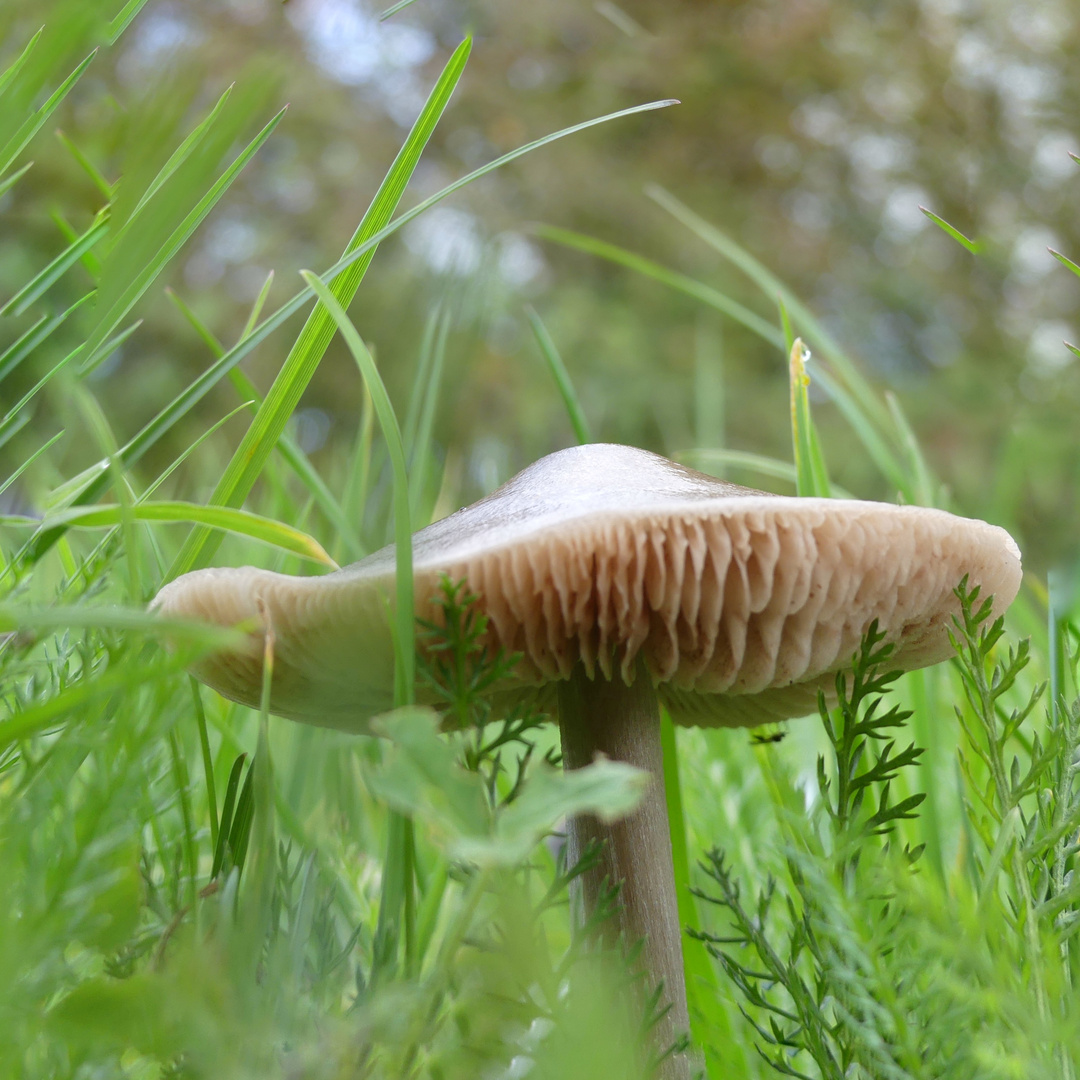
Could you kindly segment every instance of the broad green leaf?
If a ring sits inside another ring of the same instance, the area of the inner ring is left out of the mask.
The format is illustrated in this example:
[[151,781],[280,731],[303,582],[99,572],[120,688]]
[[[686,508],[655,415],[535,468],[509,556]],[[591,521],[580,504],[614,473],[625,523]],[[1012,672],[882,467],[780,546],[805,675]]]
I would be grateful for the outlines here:
[[589,813],[606,822],[623,817],[637,806],[652,780],[646,772],[623,762],[600,759],[590,765],[574,770],[555,770],[543,763],[533,769],[517,799],[498,815],[494,839],[489,842],[466,846],[467,857],[480,861],[485,859],[513,864],[526,858],[535,845],[563,818]]
[[380,767],[367,770],[367,780],[372,790],[392,807],[425,823],[437,845],[452,859],[462,859],[484,866],[513,866],[526,859],[535,846],[564,817],[589,812],[608,822],[625,815],[635,808],[651,780],[645,772],[623,763],[603,760],[584,768],[563,772],[540,764],[530,772],[519,796],[509,806],[493,814],[485,798],[482,777],[461,767],[451,739],[438,733],[438,717],[432,710],[410,707],[374,719],[372,729],[388,738],[393,745]]

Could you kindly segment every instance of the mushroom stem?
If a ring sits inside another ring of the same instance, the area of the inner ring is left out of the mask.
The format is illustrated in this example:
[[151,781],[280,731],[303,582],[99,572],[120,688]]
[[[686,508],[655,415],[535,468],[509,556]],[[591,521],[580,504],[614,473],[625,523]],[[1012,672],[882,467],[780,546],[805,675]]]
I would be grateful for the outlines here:
[[[661,1052],[689,1029],[681,940],[663,772],[659,702],[648,673],[640,667],[631,687],[620,679],[588,678],[579,664],[570,680],[557,684],[564,767],[573,769],[591,764],[597,752],[647,771],[654,780],[634,813],[608,824],[591,815],[579,815],[568,824],[569,863],[576,861],[591,840],[604,842],[598,862],[576,881],[571,905],[580,914],[595,911],[606,886],[619,885],[618,910],[610,921],[610,938],[621,936],[628,947],[644,938],[642,958],[652,988],[663,981],[662,1003],[671,1007],[655,1030],[656,1049]],[[679,1080],[690,1075],[690,1061],[685,1053],[668,1058],[662,1074],[666,1080]]]

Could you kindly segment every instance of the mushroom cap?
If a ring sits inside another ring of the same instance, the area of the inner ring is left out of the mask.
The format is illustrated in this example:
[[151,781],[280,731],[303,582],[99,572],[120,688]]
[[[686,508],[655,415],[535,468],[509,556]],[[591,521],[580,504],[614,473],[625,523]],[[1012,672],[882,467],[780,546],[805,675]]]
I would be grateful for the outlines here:
[[[436,596],[442,576],[465,581],[488,619],[489,644],[521,655],[510,681],[494,689],[506,699],[532,693],[541,708],[554,698],[554,685],[581,664],[589,677],[651,678],[675,722],[708,726],[749,726],[814,712],[819,688],[831,693],[837,671],[847,666],[873,619],[895,647],[889,663],[905,670],[933,664],[951,655],[948,627],[959,606],[953,591],[965,574],[1001,612],[1017,594],[1022,575],[1019,549],[1004,529],[935,509],[848,500],[775,496],[722,481],[642,450],[618,445],[592,444],[556,452],[534,463],[485,498],[418,532],[412,537],[417,615],[437,618]],[[390,626],[394,589],[395,548],[389,546],[356,563],[321,577],[293,577],[250,567],[200,570],[183,576],[162,589],[153,604],[164,613],[227,625],[268,619],[274,630],[274,666],[270,706],[273,713],[311,723],[365,732],[368,719],[392,705],[393,665]],[[198,663],[194,674],[228,698],[257,707],[262,683],[263,633],[254,631],[245,650],[213,654]]]

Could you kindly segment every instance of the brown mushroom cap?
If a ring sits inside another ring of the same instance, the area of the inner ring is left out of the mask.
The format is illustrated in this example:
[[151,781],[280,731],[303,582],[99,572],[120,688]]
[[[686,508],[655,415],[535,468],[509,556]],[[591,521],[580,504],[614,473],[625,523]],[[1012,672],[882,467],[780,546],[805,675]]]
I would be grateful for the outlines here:
[[[491,643],[522,656],[506,694],[568,678],[579,661],[588,674],[633,681],[640,659],[676,722],[713,726],[753,725],[814,711],[818,689],[830,690],[837,670],[847,665],[873,619],[896,646],[891,662],[905,670],[936,663],[951,654],[947,631],[958,605],[953,590],[964,575],[1003,611],[1017,594],[1021,578],[1020,552],[1008,533],[995,526],[932,509],[869,502],[774,496],[715,479],[639,449],[596,443],[556,452],[525,469],[489,496],[414,535],[415,610],[430,619],[440,578],[465,579],[489,619]],[[393,664],[389,625],[395,561],[392,546],[324,577],[298,578],[251,568],[198,570],[164,587],[154,603],[162,612],[231,625],[265,614],[276,634],[271,711],[296,720],[363,731],[369,717],[392,706]],[[195,670],[198,677],[234,701],[259,704],[263,638],[256,632],[247,651],[210,656]]]

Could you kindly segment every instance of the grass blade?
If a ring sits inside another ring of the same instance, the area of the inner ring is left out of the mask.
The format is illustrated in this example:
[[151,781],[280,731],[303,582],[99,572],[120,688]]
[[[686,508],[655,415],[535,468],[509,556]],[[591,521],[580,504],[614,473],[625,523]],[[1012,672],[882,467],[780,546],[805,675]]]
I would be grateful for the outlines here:
[[80,237],[54,259],[3,306],[0,310],[0,317],[13,314],[17,316],[22,314],[62,277],[70,267],[87,253],[107,234],[109,227],[107,220],[99,220]]
[[420,409],[415,442],[410,449],[409,460],[412,471],[410,489],[412,522],[419,527],[421,520],[426,525],[429,515],[427,504],[427,473],[430,460],[432,436],[450,325],[450,312],[442,312],[431,350],[431,362],[424,387],[424,392]]
[[65,311],[52,317],[43,316],[18,338],[4,353],[0,354],[0,382],[41,344],[74,312],[93,297],[93,293],[87,293]]
[[29,468],[60,439],[64,436],[66,431],[62,430],[57,433],[24,461],[18,467],[0,486],[0,496]]
[[9,525],[32,524],[46,530],[62,525],[70,527],[110,527],[120,523],[126,514],[137,521],[167,523],[199,523],[211,528],[248,537],[335,569],[337,564],[314,538],[296,528],[245,510],[210,506],[181,501],[139,502],[126,508],[114,505],[102,506],[93,505],[72,507],[40,522],[32,518],[0,517],[0,522]]
[[811,417],[808,393],[810,379],[806,372],[806,363],[809,359],[809,351],[797,337],[792,343],[789,358],[792,438],[798,496],[830,497],[829,482],[816,430]]
[[878,400],[869,384],[852,361],[804,304],[774,275],[747,251],[660,186],[650,184],[645,193],[708,245],[741,270],[771,298],[780,298],[810,340],[836,368],[861,408],[875,425],[886,430],[890,419],[886,410]]
[[221,814],[211,873],[211,880],[217,878],[224,864],[228,840],[231,834],[236,803],[243,768],[247,755],[242,752],[234,761],[227,783]]
[[86,155],[62,130],[57,129],[55,134],[58,140],[69,152],[87,175],[106,201],[112,200],[113,192],[113,187]]
[[970,253],[976,255],[981,253],[984,245],[979,241],[971,240],[942,218],[922,205],[917,208],[932,222],[953,239],[963,246]]
[[412,538],[408,475],[403,442],[393,407],[373,359],[345,311],[327,287],[311,271],[301,271],[302,275],[336,324],[353,355],[368,388],[390,458],[393,474],[393,500],[396,562],[395,577],[395,708],[410,704],[414,701],[415,664],[413,587],[412,576]]
[[90,368],[100,356],[99,343],[119,323],[185,243],[229,188],[246,165],[271,135],[284,114],[284,109],[276,114],[234,160],[174,230],[165,242],[101,316],[97,326],[87,342],[85,367]]
[[[359,559],[365,554],[355,526],[303,450],[286,431],[280,437],[278,449],[285,461],[293,470],[337,532],[351,559]],[[193,327],[218,360],[225,354],[225,349],[214,335],[174,290],[167,288],[165,293]],[[234,368],[227,373],[246,405],[257,411],[264,400],[250,380],[239,368]],[[272,279],[272,272],[263,288],[265,294]]]
[[128,0],[122,9],[114,18],[109,25],[106,32],[108,44],[114,45],[149,0]]
[[398,2],[383,11],[378,18],[380,22],[387,20],[394,15],[412,4],[415,0],[398,0]]
[[[722,448],[695,448],[676,452],[673,456],[676,461],[684,461],[705,471],[718,467],[722,469],[729,467],[740,468],[752,473],[785,481],[795,486],[797,482],[797,472],[795,466],[790,462],[754,453]],[[830,489],[836,498],[853,499],[854,495],[837,485],[830,483]]]
[[0,197],[7,193],[33,166],[34,162],[30,161],[0,182]]
[[[239,506],[244,502],[322,359],[334,334],[334,320],[317,305],[286,359],[257,414],[225,470],[209,501],[216,505]],[[459,81],[471,50],[471,39],[466,39],[454,52],[347,247],[346,254],[358,254],[358,260],[334,280],[330,295],[348,307],[374,255],[374,245],[359,257],[359,250],[385,227],[389,221],[421,156]],[[217,537],[205,530],[192,530],[169,572],[171,577],[208,563],[217,545]]]
[[[250,352],[311,300],[312,289],[305,287],[258,326],[248,338],[236,345],[167,405],[122,448],[119,457],[128,468],[136,462]],[[434,205],[471,183],[533,151],[558,140],[600,124],[676,104],[675,99],[665,99],[621,110],[570,126],[524,145],[467,174],[398,217],[321,275],[320,280],[327,283],[373,250],[385,239]],[[37,561],[62,536],[62,529],[41,533],[25,557],[31,561]],[[88,501],[98,496],[101,488],[90,487],[81,497]],[[175,573],[180,571],[174,563]]]
[[1073,273],[1080,277],[1080,265],[1078,265],[1063,254],[1051,248],[1047,248],[1050,254]]
[[93,50],[73,71],[36,112],[29,117],[11,137],[0,151],[0,177],[4,174],[45,123],[78,81],[96,55],[97,50]]
[[777,348],[783,348],[783,338],[772,323],[715,289],[688,276],[671,270],[651,260],[606,242],[573,231],[551,226],[539,226],[536,230],[537,234],[556,243],[602,258],[648,277],[696,299],[721,312]]
[[532,307],[527,307],[527,314],[538,346],[547,363],[563,401],[574,432],[579,444],[594,442],[588,422],[565,365],[554,342],[538,314]]

